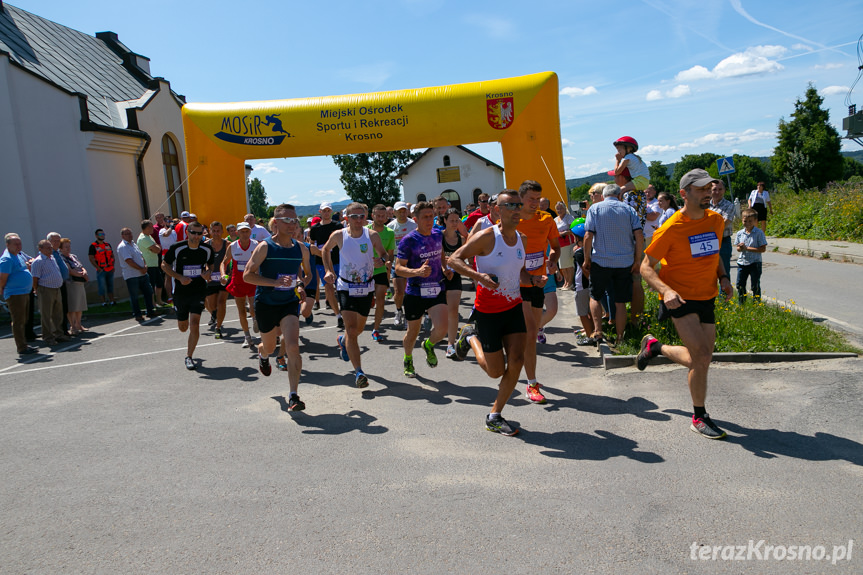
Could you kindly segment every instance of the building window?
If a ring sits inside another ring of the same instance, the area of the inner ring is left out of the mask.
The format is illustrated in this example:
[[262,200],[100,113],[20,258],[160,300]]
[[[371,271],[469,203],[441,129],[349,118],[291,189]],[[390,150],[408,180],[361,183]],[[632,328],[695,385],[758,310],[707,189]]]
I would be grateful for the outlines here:
[[451,164],[450,158],[448,155],[444,155],[443,158],[443,166],[445,167],[449,167]]
[[462,207],[460,197],[458,193],[454,190],[449,189],[440,194],[450,203],[450,207],[458,209],[461,213]]
[[184,193],[181,185],[182,181],[180,170],[180,163],[176,145],[171,137],[166,133],[162,139],[161,146],[162,158],[165,177],[166,192],[169,197],[170,213],[171,217],[179,217],[179,214],[186,209],[184,201]]

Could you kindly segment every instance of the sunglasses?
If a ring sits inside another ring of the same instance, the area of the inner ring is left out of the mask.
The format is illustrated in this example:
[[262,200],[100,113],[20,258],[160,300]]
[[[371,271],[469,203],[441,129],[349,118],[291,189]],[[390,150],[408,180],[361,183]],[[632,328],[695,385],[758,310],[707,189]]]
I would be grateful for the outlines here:
[[199,231],[193,231],[189,230],[187,231],[188,235],[203,235],[203,232]]
[[361,214],[354,213],[356,214],[348,214],[347,217],[353,219],[357,220],[362,219],[366,219],[366,218],[365,214]]
[[502,203],[498,205],[498,207],[507,209],[513,211],[522,209],[524,205],[522,202],[512,202],[510,203]]
[[276,217],[275,220],[283,222],[287,224],[295,224],[299,222],[299,219],[295,218],[287,217]]

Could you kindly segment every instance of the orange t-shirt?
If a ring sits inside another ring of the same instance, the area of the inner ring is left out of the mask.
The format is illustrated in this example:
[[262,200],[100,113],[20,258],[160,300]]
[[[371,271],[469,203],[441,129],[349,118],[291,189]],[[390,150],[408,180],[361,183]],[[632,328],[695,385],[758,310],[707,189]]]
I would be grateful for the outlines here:
[[[525,268],[530,275],[539,276],[546,274],[546,255],[547,249],[552,240],[557,241],[559,233],[553,218],[546,212],[538,210],[534,216],[528,220],[522,219],[517,227],[517,231],[525,235]],[[531,284],[521,284],[528,288]]]
[[705,301],[718,296],[717,270],[719,259],[719,249],[724,227],[724,220],[722,216],[710,210],[705,210],[705,216],[698,220],[692,220],[681,211],[676,212],[662,226],[654,232],[651,242],[645,251],[647,255],[661,261],[662,266],[659,272],[659,278],[686,300]]

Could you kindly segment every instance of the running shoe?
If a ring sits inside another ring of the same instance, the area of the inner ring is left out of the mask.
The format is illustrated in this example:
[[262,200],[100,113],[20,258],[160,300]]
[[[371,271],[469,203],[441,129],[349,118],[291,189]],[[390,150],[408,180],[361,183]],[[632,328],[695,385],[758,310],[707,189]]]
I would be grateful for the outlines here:
[[431,320],[429,316],[425,315],[423,319],[423,320],[421,328],[423,331],[430,331],[432,326]]
[[185,366],[187,370],[195,370],[196,368],[194,361],[191,357],[186,357],[185,360]]
[[283,371],[287,371],[288,368],[286,356],[277,356],[276,361],[276,363],[278,370]]
[[212,328],[216,325],[217,319],[216,315],[211,313],[211,316],[208,323],[208,326]]
[[538,383],[534,384],[531,384],[527,386],[526,394],[529,400],[533,403],[538,404],[542,404],[546,403],[546,399],[543,395],[540,390],[541,385]]
[[395,316],[393,321],[393,325],[400,329],[402,328],[404,321],[404,315],[402,309],[396,309]]
[[259,328],[258,323],[256,317],[253,317],[253,330],[255,333],[259,333]]
[[303,411],[305,408],[305,403],[301,400],[297,394],[291,394],[288,403],[288,411]]
[[716,425],[710,418],[708,414],[704,414],[701,418],[697,418],[693,414],[690,430],[710,439],[720,439],[725,438],[727,434]]
[[248,336],[244,338],[244,342],[242,346],[244,348],[251,348],[253,345],[252,337]]
[[318,309],[319,311],[320,307],[319,301],[315,301],[314,305],[313,306],[313,310],[317,311]]
[[375,329],[375,330],[372,331],[371,336],[373,340],[374,341],[379,342],[383,339],[382,338],[379,331]]
[[640,351],[636,359],[637,368],[643,371],[652,359],[658,355],[661,344],[653,335],[648,333],[641,339]]
[[366,387],[369,385],[367,376],[361,371],[357,371],[355,378],[355,383],[356,387],[361,389]]
[[392,288],[388,288],[387,292],[386,293],[386,299],[392,299],[394,294],[394,292]]
[[344,321],[341,315],[340,314],[337,318],[337,325],[338,329],[344,329]]
[[455,345],[455,358],[459,361],[464,360],[467,356],[468,352],[471,348],[468,339],[471,336],[476,336],[476,330],[474,325],[469,323],[464,326],[463,327],[460,332],[459,337]]
[[545,334],[543,328],[538,329],[537,339],[537,343],[543,344],[547,344],[547,339]]
[[593,338],[585,336],[581,336],[576,339],[576,344],[579,346],[595,346],[596,342]]
[[445,358],[450,359],[457,360],[456,354],[455,345],[448,345],[446,351]]
[[346,362],[350,360],[344,342],[344,336],[340,334],[337,338],[337,342],[339,349],[341,359]]
[[412,357],[407,357],[407,355],[404,359],[404,375],[407,377],[412,378],[416,377],[416,373],[413,364]]
[[514,436],[519,432],[518,428],[514,428],[504,419],[499,415],[495,417],[486,416],[485,421],[485,425],[487,430],[507,436]]
[[427,337],[422,343],[422,347],[426,354],[426,360],[429,367],[434,368],[438,365],[438,361],[436,357],[433,343],[432,345],[430,341]]
[[215,329],[215,333],[214,338],[217,339],[221,339],[223,338],[223,334],[222,333],[221,328],[217,327]]
[[305,323],[307,326],[312,324],[312,323],[314,319],[314,314],[312,313],[307,317],[305,319]]
[[270,376],[272,372],[272,368],[267,357],[263,357],[263,356],[259,354],[259,371],[265,376]]

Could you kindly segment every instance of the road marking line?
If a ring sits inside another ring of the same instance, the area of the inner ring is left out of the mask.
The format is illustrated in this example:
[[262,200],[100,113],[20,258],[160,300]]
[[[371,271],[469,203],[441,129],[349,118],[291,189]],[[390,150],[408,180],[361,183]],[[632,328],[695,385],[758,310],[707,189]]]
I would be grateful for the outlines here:
[[[180,351],[186,351],[187,347],[186,347],[151,352],[139,353],[131,355],[109,358],[104,358],[68,364],[46,366],[19,371],[12,373],[0,373],[0,377],[7,375],[15,375],[60,368],[70,367],[126,359],[135,358],[150,355]],[[226,342],[215,342],[196,346],[196,349],[199,348],[224,344]]]

